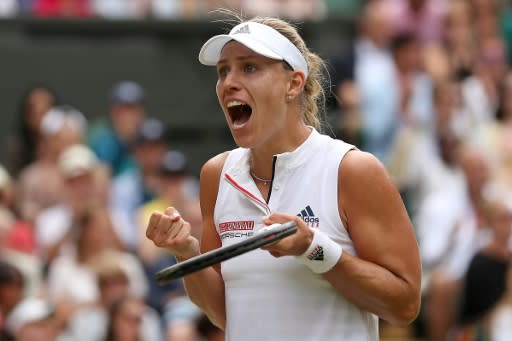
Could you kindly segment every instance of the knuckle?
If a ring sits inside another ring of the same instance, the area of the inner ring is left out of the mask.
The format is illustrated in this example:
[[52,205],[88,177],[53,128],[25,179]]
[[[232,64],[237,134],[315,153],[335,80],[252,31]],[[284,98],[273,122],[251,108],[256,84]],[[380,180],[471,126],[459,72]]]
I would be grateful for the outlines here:
[[153,243],[157,246],[160,247],[161,245],[160,238],[156,237],[152,239]]
[[167,238],[160,238],[159,240],[158,238],[158,242],[157,246],[162,247],[164,247],[171,246],[171,242],[170,244],[166,239]]

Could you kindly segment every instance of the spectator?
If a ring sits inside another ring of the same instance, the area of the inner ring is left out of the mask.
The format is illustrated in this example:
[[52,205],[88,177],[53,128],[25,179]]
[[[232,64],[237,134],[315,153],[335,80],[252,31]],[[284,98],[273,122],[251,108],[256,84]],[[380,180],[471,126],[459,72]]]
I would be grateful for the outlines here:
[[110,204],[115,213],[117,225],[122,226],[121,237],[126,246],[130,249],[136,249],[141,241],[139,237],[139,228],[137,222],[137,209],[142,205],[152,200],[156,197],[160,185],[159,174],[161,161],[167,148],[167,141],[168,135],[166,126],[160,121],[155,119],[146,119],[139,128],[133,141],[130,149],[135,160],[135,167],[125,171],[117,177],[113,179]]
[[509,161],[512,160],[512,73],[509,69],[506,73],[502,81],[499,85],[498,92],[499,103],[496,113],[496,119],[491,119],[485,124],[481,125],[477,131],[473,134],[473,138],[477,144],[486,150],[489,156],[491,169],[496,180],[508,186],[512,186],[512,163]]
[[512,227],[512,203],[509,198],[512,192],[501,184],[496,184],[487,187],[484,198],[485,202],[484,206],[485,222],[492,232],[492,239],[489,244],[478,251],[472,258],[463,281],[459,322],[464,330],[478,328],[486,330],[490,314],[505,293],[506,287],[506,276],[512,254],[510,246]]
[[430,78],[434,84],[441,83],[454,77],[454,71],[451,67],[450,56],[447,50],[441,45],[431,44],[423,47],[423,51],[421,61],[422,68],[424,71]]
[[346,80],[339,84],[337,88],[339,108],[339,115],[337,118],[335,136],[337,136],[344,141],[359,147],[363,146],[363,141],[361,103],[361,96],[357,84],[352,80]]
[[483,189],[489,180],[489,170],[483,152],[472,147],[464,146],[459,155],[459,161],[466,177],[466,188],[462,191],[450,187],[434,193],[426,200],[420,210],[417,226],[419,235],[418,239],[423,262],[425,293],[424,308],[428,337],[434,340],[444,340],[451,335],[456,322],[458,297],[460,296],[462,279],[467,270],[471,259],[478,250],[489,243],[491,236],[484,223],[483,216]]
[[143,333],[144,313],[146,308],[143,302],[139,299],[132,297],[125,297],[114,302],[110,308],[109,315],[109,322],[107,330],[107,334],[104,340],[107,341],[140,341],[148,339]]
[[[10,240],[9,239],[16,221],[13,215],[8,210],[0,209],[0,263],[7,264],[3,271],[9,270],[11,274],[11,268],[15,268],[17,272],[21,272],[23,279],[23,295],[39,295],[43,290],[44,285],[42,278],[42,273],[43,269],[41,261],[34,255],[28,254],[12,248],[12,246],[8,244]],[[2,310],[4,312],[0,306],[0,322],[2,320],[1,316]],[[0,305],[1,307],[1,302],[6,302],[0,296]]]
[[480,130],[482,126],[487,124],[494,119],[494,115],[499,102],[498,94],[500,85],[507,68],[505,50],[505,45],[501,39],[497,38],[484,41],[480,43],[473,68],[472,75],[463,80],[462,85],[462,96],[466,107],[467,119],[468,124],[466,134],[468,138],[472,137],[474,131]]
[[97,255],[110,251],[109,257],[113,258],[126,273],[129,278],[129,292],[132,297],[143,298],[147,293],[147,284],[144,272],[138,260],[132,254],[120,251],[120,243],[111,224],[108,211],[104,207],[92,206],[79,217],[67,241],[67,253],[62,253],[49,265],[48,276],[48,294],[52,301],[60,307],[69,313],[65,315],[67,323],[75,310],[93,304],[99,300],[100,294],[94,269]]
[[92,303],[98,298],[98,294],[94,274],[91,268],[91,262],[95,255],[106,250],[119,250],[121,245],[110,221],[108,211],[96,205],[91,205],[78,215],[68,235],[60,244],[66,247],[49,265],[48,284],[49,295],[55,303],[64,300],[73,304]]
[[52,306],[45,300],[40,298],[28,297],[23,299],[18,303],[7,317],[6,322],[6,328],[13,337],[14,340],[27,341],[47,340],[50,341],[56,340],[60,331],[60,324],[57,318],[52,315]]
[[505,292],[502,298],[498,303],[496,307],[491,314],[489,321],[488,335],[490,340],[497,341],[509,341],[512,337],[512,267],[508,267],[505,282]]
[[412,34],[420,43],[420,47],[432,43],[439,43],[442,37],[441,32],[442,24],[446,10],[446,2],[443,0],[385,0],[392,17],[393,28],[396,35],[405,33]]
[[453,73],[458,79],[462,80],[471,75],[476,52],[476,44],[474,40],[474,31],[471,25],[471,19],[470,8],[467,1],[463,0],[450,0],[448,11],[443,26],[443,45],[448,54],[451,67]]
[[[109,311],[117,301],[134,294],[129,290],[132,285],[130,281],[134,280],[133,276],[130,276],[122,265],[122,253],[107,250],[99,253],[91,260],[91,267],[95,274],[99,291],[99,298],[94,304],[83,306],[76,310],[71,317],[64,335],[63,339],[58,341],[78,341],[101,340],[106,337],[109,315]],[[160,318],[156,312],[149,307],[145,306],[142,324],[142,333],[144,336],[144,340],[158,341],[163,339]]]
[[130,151],[130,147],[145,117],[144,104],[144,91],[140,85],[131,81],[123,81],[115,85],[112,90],[110,97],[109,122],[102,121],[97,125],[92,127],[89,138],[89,144],[100,160],[101,160],[111,167],[113,177],[117,176],[126,170],[135,168],[135,164]]
[[439,83],[434,90],[433,96],[434,106],[433,104],[434,113],[432,118],[433,128],[413,124],[401,127],[398,131],[393,145],[387,166],[394,181],[406,199],[407,207],[412,218],[415,223],[418,211],[425,200],[432,193],[454,187],[459,189],[464,183],[464,177],[457,164],[457,150],[460,144],[460,138],[457,134],[457,121],[460,115],[460,84],[452,80]]
[[7,170],[16,178],[20,171],[26,166],[34,161],[36,157],[41,133],[40,126],[44,116],[48,111],[58,103],[57,96],[54,91],[45,85],[37,85],[30,88],[22,95],[17,116],[18,122],[18,127],[14,135],[8,136],[6,153],[7,155]]
[[138,211],[140,243],[137,252],[145,267],[148,275],[151,288],[147,300],[151,306],[159,311],[163,311],[168,301],[173,299],[178,294],[183,294],[183,287],[181,281],[175,281],[163,287],[155,281],[153,274],[165,267],[175,264],[175,258],[167,252],[155,246],[145,235],[145,228],[153,211],[159,211],[164,212],[167,207],[173,206],[179,208],[185,218],[194,221],[195,235],[199,237],[201,226],[201,215],[198,196],[190,188],[190,182],[192,181],[188,167],[186,156],[182,153],[178,151],[168,151],[160,161],[160,175],[161,179],[160,188],[158,195],[155,199],[141,206]]
[[198,337],[197,320],[201,314],[201,310],[185,295],[182,295],[175,297],[167,303],[163,317],[164,318],[166,339],[170,341],[185,341],[194,340]]
[[499,22],[500,21],[499,16],[504,2],[499,0],[470,0],[469,2],[476,38],[480,41],[484,41],[490,39],[495,39],[500,37]]
[[164,251],[154,246],[154,244],[145,237],[145,227],[153,211],[164,211],[168,206],[178,207],[183,214],[188,219],[196,221],[199,216],[198,224],[193,226],[200,226],[201,222],[200,217],[200,212],[197,211],[198,198],[190,189],[191,176],[186,157],[183,153],[173,150],[169,150],[160,160],[159,174],[161,178],[160,187],[156,198],[141,206],[138,212],[140,223],[139,233],[142,238],[140,246],[138,250],[141,258],[144,262],[149,263],[156,261],[157,256],[162,254]]
[[503,42],[500,38],[493,38],[480,42],[478,48],[476,57],[473,68],[472,75],[463,80],[462,87],[463,100],[467,109],[467,128],[466,135],[471,138],[474,132],[494,119],[494,115],[499,102],[499,87],[507,70],[505,46]]
[[417,125],[428,129],[432,129],[434,123],[432,103],[432,90],[433,86],[430,78],[420,68],[420,44],[412,34],[401,34],[394,37],[391,43],[391,47],[393,58],[395,63],[400,93],[400,113],[399,120],[406,125]]
[[13,336],[10,331],[6,329],[5,323],[6,317],[9,316],[15,307],[22,299],[24,295],[24,278],[19,269],[9,263],[4,261],[0,261],[0,322],[0,340],[11,340]]
[[41,131],[37,159],[29,165],[23,169],[19,177],[19,208],[21,217],[29,223],[33,223],[35,218],[42,210],[54,205],[61,201],[62,197],[62,179],[58,171],[57,161],[62,151],[73,144],[81,143],[85,136],[85,132],[87,128],[87,123],[85,117],[77,110],[69,106],[59,106],[53,108],[46,114],[41,123]]
[[347,96],[340,91],[346,89],[343,85],[347,82],[354,82],[357,87],[360,99],[360,104],[362,139],[361,149],[372,153],[385,163],[398,123],[398,116],[400,105],[400,97],[394,62],[389,47],[392,32],[389,14],[382,1],[374,0],[367,3],[364,8],[360,20],[360,29],[354,45],[348,54],[339,55],[333,61],[333,82],[338,98],[343,99]]
[[35,221],[35,230],[39,253],[46,261],[51,261],[59,252],[59,243],[70,231],[75,218],[81,216],[90,203],[94,202],[99,205],[104,203],[106,206],[106,201],[101,194],[105,187],[104,179],[100,176],[104,169],[90,149],[83,145],[78,144],[69,147],[63,151],[58,160],[58,174],[63,177],[64,181],[63,200],[56,204],[43,210],[37,217]]

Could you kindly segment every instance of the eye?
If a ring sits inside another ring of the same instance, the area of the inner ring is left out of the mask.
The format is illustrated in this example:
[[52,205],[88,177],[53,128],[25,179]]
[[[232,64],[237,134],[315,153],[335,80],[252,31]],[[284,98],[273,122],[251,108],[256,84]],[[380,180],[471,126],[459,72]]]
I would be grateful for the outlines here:
[[229,71],[227,67],[225,66],[221,66],[223,67],[218,68],[217,73],[219,78],[225,78]]
[[252,64],[246,64],[244,67],[244,71],[250,73],[251,73],[256,71],[256,66]]

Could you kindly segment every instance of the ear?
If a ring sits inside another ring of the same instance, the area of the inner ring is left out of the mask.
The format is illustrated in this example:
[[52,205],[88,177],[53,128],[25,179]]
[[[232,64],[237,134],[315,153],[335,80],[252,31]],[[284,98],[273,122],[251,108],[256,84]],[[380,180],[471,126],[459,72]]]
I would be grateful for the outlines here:
[[304,73],[300,71],[293,71],[290,78],[286,95],[287,100],[290,101],[299,96],[302,92],[305,86],[306,79]]

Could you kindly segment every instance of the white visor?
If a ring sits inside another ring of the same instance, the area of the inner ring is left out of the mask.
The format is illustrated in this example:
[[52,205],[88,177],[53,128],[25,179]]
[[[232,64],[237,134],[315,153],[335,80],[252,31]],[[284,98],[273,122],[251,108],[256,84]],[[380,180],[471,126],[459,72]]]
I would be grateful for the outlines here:
[[221,52],[226,43],[232,40],[235,40],[255,52],[266,57],[277,60],[284,60],[296,71],[302,71],[307,79],[308,73],[308,69],[307,64],[303,55],[293,43],[276,30],[266,25],[255,22],[247,21],[236,26],[227,34],[217,35],[209,39],[202,47],[199,54],[199,60],[203,65],[213,66],[217,64],[220,58]]

